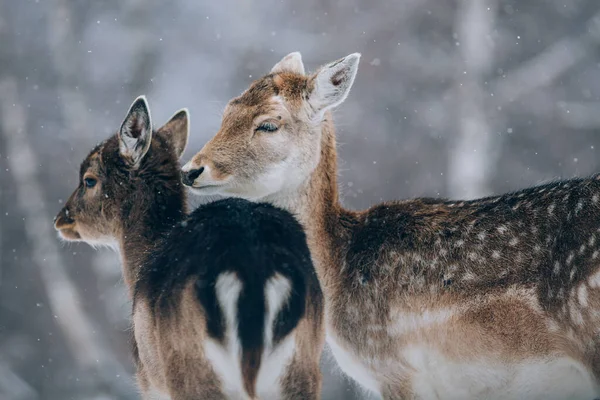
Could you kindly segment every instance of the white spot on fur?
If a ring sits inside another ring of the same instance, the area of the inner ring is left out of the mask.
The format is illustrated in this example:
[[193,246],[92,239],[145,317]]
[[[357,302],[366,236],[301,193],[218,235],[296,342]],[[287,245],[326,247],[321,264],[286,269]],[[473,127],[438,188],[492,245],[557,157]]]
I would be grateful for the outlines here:
[[455,247],[462,247],[464,245],[465,241],[461,239],[462,240],[458,240],[455,244]]
[[514,237],[510,239],[509,244],[511,246],[515,246],[517,245],[519,241],[518,238]]
[[596,259],[598,257],[599,253],[597,250],[595,251],[594,251],[592,255],[592,259]]
[[503,234],[507,232],[508,228],[504,225],[500,225],[497,229],[497,231],[501,234]]
[[477,236],[480,241],[484,241],[486,237],[487,234],[486,231],[481,231]]
[[571,265],[572,262],[574,258],[574,255],[572,251],[567,258],[566,262],[567,266]]
[[600,288],[600,270],[599,270],[596,272],[588,278],[588,283],[591,288]]
[[588,305],[588,295],[587,288],[585,284],[581,284],[578,290],[578,298],[579,304],[583,307],[587,307]]
[[575,302],[571,301],[569,305],[569,313],[572,321],[577,325],[583,325],[584,322],[583,317],[581,312],[576,306]]
[[561,267],[559,262],[557,261],[556,261],[553,268],[553,274],[557,275],[559,272]]
[[553,215],[554,209],[555,209],[555,205],[553,202],[548,208],[548,213],[549,215]]
[[499,259],[501,255],[499,251],[498,250],[494,250],[492,253],[492,258],[495,259]]
[[577,204],[575,210],[575,214],[578,215],[578,213],[582,210],[583,206],[583,203],[580,199]]
[[580,255],[584,253],[586,248],[586,246],[587,245],[583,244],[580,246],[579,253]]
[[596,194],[592,196],[592,201],[594,204],[598,203],[599,198],[600,197]]
[[470,281],[475,279],[475,275],[470,271],[469,271],[465,273],[462,278],[463,281]]

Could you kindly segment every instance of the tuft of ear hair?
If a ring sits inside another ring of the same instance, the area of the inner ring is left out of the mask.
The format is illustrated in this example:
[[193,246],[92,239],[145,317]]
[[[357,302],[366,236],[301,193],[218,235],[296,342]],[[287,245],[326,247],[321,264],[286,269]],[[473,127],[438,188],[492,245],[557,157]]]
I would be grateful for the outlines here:
[[152,137],[152,126],[150,113],[146,98],[142,95],[137,98],[132,104],[118,132],[119,140],[119,149],[121,157],[132,167],[137,168],[148,150],[150,146]]
[[184,152],[188,142],[190,126],[190,116],[187,108],[183,108],[175,113],[169,120],[168,122],[158,129],[157,133],[162,134],[175,150],[177,158],[180,158]]
[[271,73],[291,72],[297,74],[304,75],[305,71],[300,52],[292,52],[287,55],[272,68]]
[[341,104],[347,97],[357,74],[359,61],[361,56],[360,53],[354,53],[328,64],[320,68],[310,79],[313,86],[312,90],[309,94],[308,100],[314,110],[322,115],[326,111]]

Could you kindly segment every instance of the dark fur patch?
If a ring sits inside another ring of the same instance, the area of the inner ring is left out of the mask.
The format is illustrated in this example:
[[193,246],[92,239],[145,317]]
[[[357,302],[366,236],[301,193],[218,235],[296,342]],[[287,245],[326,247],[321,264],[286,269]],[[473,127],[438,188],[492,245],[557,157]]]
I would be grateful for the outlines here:
[[441,290],[487,290],[515,284],[537,285],[540,303],[553,310],[567,300],[556,296],[559,291],[567,293],[594,272],[600,247],[600,220],[597,215],[600,204],[600,182],[593,178],[559,181],[498,196],[469,201],[450,201],[442,199],[419,199],[378,205],[363,213],[342,217],[342,226],[346,225],[349,244],[345,259],[351,272],[346,276],[350,283],[357,280],[366,283],[378,280],[391,273],[399,283],[398,288],[421,290],[426,285],[438,285]]

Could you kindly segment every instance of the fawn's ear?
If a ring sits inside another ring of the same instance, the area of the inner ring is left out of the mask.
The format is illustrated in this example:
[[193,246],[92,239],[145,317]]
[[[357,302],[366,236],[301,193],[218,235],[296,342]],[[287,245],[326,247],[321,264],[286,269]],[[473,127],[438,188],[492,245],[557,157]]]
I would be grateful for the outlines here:
[[287,55],[272,68],[271,73],[291,72],[297,74],[304,75],[305,71],[300,52],[293,52]]
[[118,133],[120,156],[132,167],[139,167],[140,162],[147,152],[150,146],[152,137],[152,130],[151,119],[148,105],[145,96],[139,96],[132,104],[124,120]]
[[353,84],[358,68],[360,57],[360,53],[353,53],[343,58],[328,64],[320,68],[310,79],[313,87],[307,98],[313,110],[322,113],[342,103],[348,95]]
[[165,125],[158,129],[157,133],[162,135],[171,145],[175,150],[177,158],[180,158],[186,148],[189,136],[190,117],[187,108],[183,108],[174,114]]

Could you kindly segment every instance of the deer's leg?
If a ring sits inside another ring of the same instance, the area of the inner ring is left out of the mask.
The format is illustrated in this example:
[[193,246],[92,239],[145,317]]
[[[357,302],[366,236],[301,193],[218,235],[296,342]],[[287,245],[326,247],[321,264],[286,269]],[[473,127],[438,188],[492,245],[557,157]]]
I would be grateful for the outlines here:
[[176,354],[172,354],[168,359],[166,373],[167,386],[172,400],[226,400],[227,398],[224,394],[221,387],[220,381],[214,373],[212,368],[204,359],[195,357],[188,357],[180,353]]
[[300,362],[294,361],[289,365],[281,382],[281,398],[285,400],[317,400],[321,398],[322,377],[318,363],[306,363],[303,366]]

